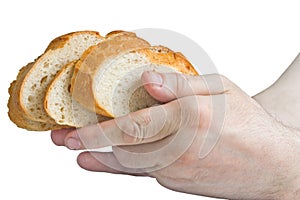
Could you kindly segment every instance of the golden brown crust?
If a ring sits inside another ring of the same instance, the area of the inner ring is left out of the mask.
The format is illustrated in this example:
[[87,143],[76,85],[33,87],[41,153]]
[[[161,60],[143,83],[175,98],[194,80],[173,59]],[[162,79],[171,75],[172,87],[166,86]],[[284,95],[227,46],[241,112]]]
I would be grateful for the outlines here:
[[77,32],[72,32],[58,37],[52,40],[48,46],[45,51],[46,53],[49,50],[53,50],[57,49],[62,48],[69,39],[75,35],[78,35],[88,33],[97,35],[99,37],[103,37],[98,33],[100,32],[90,31],[79,31]]
[[[137,44],[140,40],[135,36],[123,34],[127,32],[113,32],[108,34],[113,38],[110,40],[106,40],[93,47],[89,48],[80,59],[75,66],[75,70],[72,79],[71,90],[73,97],[83,105],[96,113],[107,116],[112,117],[112,114],[99,104],[94,94],[93,87],[95,74],[106,62],[120,55],[129,51],[144,54],[152,63],[169,66],[184,74],[199,75],[192,65],[181,53],[173,51],[163,46],[158,46],[150,47],[149,44]],[[130,45],[137,45],[130,51]]]
[[105,38],[108,39],[106,38],[111,38],[115,36],[125,35],[130,36],[136,37],[136,34],[132,32],[129,32],[121,30],[115,30],[113,31],[112,31],[106,34]]
[[56,124],[54,120],[49,123],[39,122],[32,120],[24,108],[24,105],[21,104],[21,95],[22,95],[24,79],[26,79],[26,77],[30,72],[31,69],[34,68],[37,63],[41,57],[51,50],[56,50],[54,49],[62,48],[69,39],[73,36],[77,34],[89,33],[94,34],[101,37],[98,32],[92,31],[80,31],[66,34],[56,38],[52,40],[46,49],[44,54],[37,58],[35,63],[31,63],[21,69],[18,75],[16,80],[11,85],[9,89],[10,97],[8,103],[9,110],[8,114],[10,118],[18,127],[23,128],[30,130],[40,131],[51,130],[63,128],[67,128],[69,126],[63,126]]
[[[197,72],[189,61],[179,52],[174,52],[166,47],[158,46],[150,47],[150,44],[146,41],[136,36],[135,33],[118,30],[109,33],[105,36],[105,40],[97,45],[91,47],[86,50],[78,62],[76,63],[71,83],[71,92],[74,98],[86,107],[99,114],[108,116],[112,116],[109,112],[98,103],[93,91],[94,77],[104,63],[112,59],[129,51],[145,55],[152,63],[169,66],[184,74],[197,75],[199,74]],[[60,125],[56,124],[54,120],[49,123],[39,122],[32,120],[24,107],[21,103],[21,96],[23,88],[23,83],[32,68],[36,67],[36,63],[30,63],[21,69],[20,70],[16,80],[12,82],[9,91],[10,97],[8,103],[9,110],[8,114],[10,118],[18,127],[27,129],[28,130],[40,131],[53,130],[62,128],[66,128],[69,126]],[[65,45],[74,34],[79,34],[88,33],[95,34],[101,37],[98,32],[90,31],[80,31],[67,34],[54,39],[50,43],[46,49],[44,55],[53,50],[61,48]],[[40,61],[37,58],[37,63]]]
[[170,66],[171,68],[175,68],[177,72],[178,71],[184,74],[194,75],[198,75],[198,73],[190,62],[184,57],[182,53],[178,52],[174,52],[168,48],[163,46],[153,46],[149,48],[139,49],[132,52],[135,52],[143,54],[148,57],[149,60],[153,63]]
[[[24,88],[24,84],[26,83],[29,76],[31,75],[32,71],[36,69],[40,65],[41,59],[42,61],[44,57],[46,57],[53,52],[52,51],[63,47],[71,38],[77,35],[86,34],[96,35],[97,37],[102,38],[98,32],[92,31],[77,31],[79,32],[74,32],[63,35],[52,40],[45,51],[46,52],[42,55],[37,59],[36,59],[35,63],[27,73],[20,87],[19,96],[19,100],[22,111],[26,117],[26,118],[36,121],[34,120],[39,120],[28,111],[22,101],[22,97]],[[45,122],[52,124],[56,124],[55,120],[53,120],[50,116],[49,118],[41,120],[43,122],[47,121]]]
[[[166,47],[162,46],[150,46],[152,47],[148,47],[140,49],[130,51],[129,53],[137,53],[145,55],[150,61],[152,63],[158,64],[160,65],[169,66],[170,68],[174,68],[175,70],[180,72],[184,74],[193,75],[198,75],[198,73],[189,61],[184,57],[182,53],[178,52],[174,52],[170,49]],[[101,108],[101,114],[105,116],[111,117],[115,116],[109,111],[100,105],[96,105]]]
[[104,63],[106,61],[113,58],[118,55],[131,50],[139,48],[149,47],[151,45],[146,41],[137,37],[134,33],[122,32],[118,32],[122,34],[111,34],[112,37],[101,42],[97,45],[88,49],[82,56],[76,64],[74,72],[71,83],[71,92],[73,97],[84,106],[89,109],[99,114],[105,114],[103,108],[98,104],[93,91],[93,81],[95,74]]
[[17,100],[19,99],[19,95],[18,91],[23,80],[25,76],[30,69],[33,65],[33,63],[29,63],[29,64],[22,68],[21,68],[19,72],[16,80],[12,82],[10,86],[9,91],[10,96],[8,101],[8,105],[7,105],[9,110],[8,114],[10,119],[19,127],[22,128],[32,131],[43,131],[59,129],[65,127],[65,126],[56,125],[39,122],[33,121],[25,117],[24,114],[21,109],[19,102]]
[[[22,114],[24,116],[32,121],[37,121],[34,118],[25,107],[25,106],[22,101],[22,98],[24,89],[24,85],[27,81],[26,79],[30,76],[31,72],[30,71],[38,65],[39,65],[39,59],[48,54],[51,51],[46,51],[44,54],[38,57],[30,68],[24,76],[23,80],[20,82],[20,86],[17,88],[18,96],[18,103],[20,106],[20,111]],[[56,124],[56,122],[50,118],[47,122],[47,124]],[[45,123],[44,121],[43,123]]]

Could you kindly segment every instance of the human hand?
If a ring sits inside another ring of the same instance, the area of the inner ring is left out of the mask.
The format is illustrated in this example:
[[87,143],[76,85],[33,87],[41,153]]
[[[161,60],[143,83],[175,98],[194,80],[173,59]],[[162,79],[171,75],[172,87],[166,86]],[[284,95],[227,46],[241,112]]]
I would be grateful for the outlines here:
[[148,92],[155,98],[167,104],[146,109],[112,120],[75,130],[52,131],[52,141],[58,145],[64,145],[72,149],[90,149],[113,146],[113,152],[83,152],[78,157],[78,162],[81,167],[88,170],[115,173],[150,176],[156,178],[159,183],[170,189],[183,192],[223,198],[238,199],[289,199],[299,197],[300,155],[299,147],[300,143],[298,132],[279,123],[265,112],[257,103],[226,78],[218,75],[210,75],[195,77],[172,74],[160,74],[162,82],[151,73],[143,73],[142,79]]

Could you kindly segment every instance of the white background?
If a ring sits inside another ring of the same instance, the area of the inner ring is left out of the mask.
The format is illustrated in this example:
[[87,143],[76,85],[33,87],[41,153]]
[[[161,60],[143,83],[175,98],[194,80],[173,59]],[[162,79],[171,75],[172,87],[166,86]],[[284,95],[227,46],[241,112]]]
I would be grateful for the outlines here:
[[179,32],[189,37],[195,41],[208,53],[220,72],[231,79],[251,96],[269,86],[279,76],[298,54],[300,45],[300,4],[295,1],[242,1],[220,0],[198,1],[200,0],[168,1],[159,0],[139,1],[124,0],[94,1],[87,0],[81,1],[50,1],[10,0],[0,2],[1,35],[0,40],[1,61],[0,84],[0,120],[1,125],[0,142],[0,199],[87,199],[162,199],[209,199],[207,198],[174,192],[161,187],[154,179],[88,172],[78,167],[76,163],[76,156],[79,152],[72,152],[62,147],[56,147],[51,143],[49,132],[28,132],[18,128],[8,120],[7,113],[8,89],[10,82],[14,80],[19,69],[24,65],[42,53],[51,39],[68,32],[87,29],[96,30],[103,34],[115,29],[131,30],[141,28],[164,28]]

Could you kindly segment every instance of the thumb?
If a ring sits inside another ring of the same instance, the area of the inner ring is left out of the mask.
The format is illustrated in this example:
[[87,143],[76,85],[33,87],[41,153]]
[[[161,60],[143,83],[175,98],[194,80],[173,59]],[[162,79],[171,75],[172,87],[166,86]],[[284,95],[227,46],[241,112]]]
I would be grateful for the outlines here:
[[223,76],[218,74],[213,74],[198,76],[186,75],[178,73],[159,73],[147,71],[143,73],[141,78],[145,88],[151,96],[158,100],[162,102],[166,102],[171,101],[175,99],[187,96],[198,95],[215,95],[224,93],[228,91],[232,87],[233,83]]

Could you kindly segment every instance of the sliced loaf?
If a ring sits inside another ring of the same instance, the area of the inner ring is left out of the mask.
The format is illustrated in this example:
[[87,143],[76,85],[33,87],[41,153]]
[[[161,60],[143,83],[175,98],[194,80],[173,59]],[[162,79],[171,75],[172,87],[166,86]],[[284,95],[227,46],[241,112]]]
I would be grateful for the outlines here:
[[45,109],[49,116],[53,118],[57,124],[68,125],[74,127],[80,127],[110,119],[101,115],[97,115],[97,114],[88,110],[83,107],[76,101],[72,97],[70,91],[71,79],[76,61],[69,63],[62,68],[58,73],[50,85],[46,93],[44,105]]
[[19,94],[21,84],[28,71],[29,71],[34,64],[35,63],[29,63],[29,64],[22,68],[21,68],[19,72],[16,80],[12,82],[10,86],[9,91],[10,96],[8,102],[8,110],[9,108],[8,114],[12,122],[14,122],[18,127],[26,129],[32,131],[40,131],[53,130],[67,127],[56,124],[51,124],[40,122],[34,121],[27,118],[22,111],[20,105],[19,101],[18,101],[20,93]]
[[[95,107],[96,112],[111,117],[118,117],[143,108],[148,107],[157,103],[145,90],[140,80],[141,74],[145,71],[170,72],[175,72],[193,75],[197,75],[197,72],[184,56],[180,53],[176,53],[165,47],[159,46],[147,47],[130,51],[131,52],[120,53],[107,55],[107,51],[102,51],[97,49],[92,51],[87,55],[80,59],[76,66],[78,70],[78,74],[83,73],[88,73],[91,78],[88,83],[81,79],[77,80],[76,85],[72,85],[75,89],[77,85],[89,88],[90,97],[91,105]],[[85,96],[85,93],[77,89],[77,94],[73,91],[73,95],[80,96]],[[85,103],[82,98],[77,98],[81,103]],[[89,66],[93,66],[93,70],[86,70]],[[100,60],[96,59],[98,57],[104,58]],[[113,45],[111,49],[115,49]]]
[[[101,114],[108,116],[112,116],[103,111],[103,109],[96,103],[95,88],[102,84],[105,85],[105,83],[101,82],[97,82],[95,76],[98,71],[99,67],[103,65],[107,65],[111,62],[114,62],[114,58],[118,55],[135,49],[148,47],[151,45],[146,41],[138,37],[133,33],[124,32],[116,31],[109,34],[108,33],[108,37],[112,37],[112,39],[107,39],[97,45],[90,47],[82,56],[76,64],[74,72],[71,83],[71,91],[73,98],[85,107],[96,113]],[[107,74],[107,76],[111,76],[114,74]],[[104,94],[101,98],[106,98]]]
[[53,79],[59,70],[66,64],[70,62],[78,59],[87,48],[98,43],[103,39],[98,32],[90,31],[80,31],[78,32],[70,33],[59,37],[53,40],[49,45],[44,54],[37,59],[26,75],[22,83],[20,88],[19,95],[20,106],[26,117],[32,120],[37,121],[56,124],[54,120],[50,117],[49,117],[44,108],[44,99],[46,90]]
[[[69,63],[60,70],[48,88],[45,96],[44,107],[48,115],[54,119],[57,124],[63,124],[75,127],[80,127],[110,119],[110,118],[99,115],[86,109],[82,106],[75,100],[72,97],[70,91],[71,79],[76,61]],[[136,37],[135,33],[118,30],[120,31],[113,31],[107,34],[102,42],[113,39],[117,36],[128,37]]]

